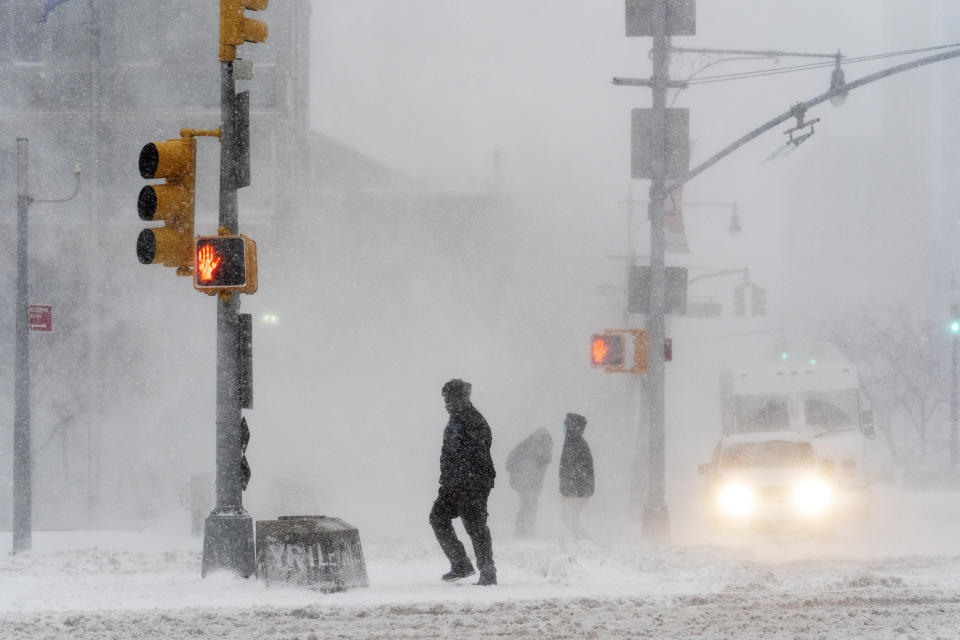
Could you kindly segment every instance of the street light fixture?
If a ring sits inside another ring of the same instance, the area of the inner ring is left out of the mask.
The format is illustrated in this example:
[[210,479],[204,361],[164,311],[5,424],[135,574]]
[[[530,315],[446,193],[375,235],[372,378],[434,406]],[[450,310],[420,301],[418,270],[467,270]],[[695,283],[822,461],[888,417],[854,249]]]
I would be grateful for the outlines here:
[[737,211],[737,206],[738,205],[734,204],[733,209],[731,216],[728,230],[731,236],[736,236],[742,229],[739,217]]
[[[831,75],[830,90],[832,92],[843,88],[845,84],[845,77],[841,65],[842,56],[839,48],[835,57],[835,65]],[[848,94],[845,90],[839,92],[832,96],[829,100],[833,106],[840,107],[844,104]]]

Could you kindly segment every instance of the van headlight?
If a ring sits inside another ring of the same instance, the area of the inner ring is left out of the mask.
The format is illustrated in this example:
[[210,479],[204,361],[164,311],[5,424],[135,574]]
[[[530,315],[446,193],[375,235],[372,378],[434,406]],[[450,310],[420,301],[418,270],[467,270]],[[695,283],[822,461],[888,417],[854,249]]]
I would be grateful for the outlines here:
[[746,517],[754,512],[756,505],[756,497],[753,491],[748,485],[741,483],[733,483],[724,486],[716,493],[716,504],[719,510],[723,515],[731,517]]
[[816,516],[825,513],[830,506],[833,496],[833,491],[827,482],[818,478],[808,478],[797,483],[792,489],[792,500],[794,508],[802,515],[809,516]]

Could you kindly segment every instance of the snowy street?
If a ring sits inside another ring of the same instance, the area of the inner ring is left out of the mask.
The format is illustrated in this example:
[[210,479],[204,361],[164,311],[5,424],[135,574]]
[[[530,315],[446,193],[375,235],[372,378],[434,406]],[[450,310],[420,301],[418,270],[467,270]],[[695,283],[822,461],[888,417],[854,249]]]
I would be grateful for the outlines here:
[[[451,638],[960,638],[960,543],[950,522],[957,510],[953,493],[891,495],[879,508],[869,531],[846,531],[826,540],[724,539],[713,542],[689,540],[658,549],[620,537],[575,543],[559,540],[495,541],[501,585],[489,588],[472,586],[472,578],[450,586],[437,579],[445,567],[434,540],[363,542],[371,587],[327,594],[220,575],[201,580],[199,540],[154,532],[102,532],[36,533],[34,551],[2,560],[0,567],[0,637],[22,640],[45,638],[269,638],[274,639]],[[905,505],[902,518],[891,518],[895,504]]]

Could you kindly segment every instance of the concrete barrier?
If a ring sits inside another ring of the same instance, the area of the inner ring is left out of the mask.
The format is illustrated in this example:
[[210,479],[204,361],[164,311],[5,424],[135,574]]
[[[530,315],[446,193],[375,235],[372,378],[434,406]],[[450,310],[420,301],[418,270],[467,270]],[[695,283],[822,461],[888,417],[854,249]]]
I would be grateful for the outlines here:
[[277,582],[292,584],[326,592],[341,591],[349,588],[369,586],[367,574],[358,530],[339,518],[323,516],[281,516],[278,520],[256,521],[256,540],[257,574],[269,584]]

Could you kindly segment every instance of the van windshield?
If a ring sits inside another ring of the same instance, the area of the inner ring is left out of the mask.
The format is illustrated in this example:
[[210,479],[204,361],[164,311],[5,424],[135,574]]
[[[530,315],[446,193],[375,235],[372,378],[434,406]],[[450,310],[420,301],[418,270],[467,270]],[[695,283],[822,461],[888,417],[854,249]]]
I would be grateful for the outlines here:
[[806,425],[823,427],[828,430],[834,430],[853,427],[857,424],[859,409],[858,395],[856,389],[809,391],[804,393],[803,401],[805,420]]
[[787,395],[739,395],[735,397],[735,408],[738,431],[744,432],[751,431],[775,431],[789,428],[790,424]]
[[756,467],[786,467],[811,466],[815,464],[815,457],[809,442],[776,441],[758,442],[741,443],[724,447],[721,453],[720,467],[724,469],[742,469]]

